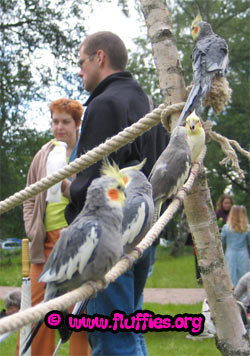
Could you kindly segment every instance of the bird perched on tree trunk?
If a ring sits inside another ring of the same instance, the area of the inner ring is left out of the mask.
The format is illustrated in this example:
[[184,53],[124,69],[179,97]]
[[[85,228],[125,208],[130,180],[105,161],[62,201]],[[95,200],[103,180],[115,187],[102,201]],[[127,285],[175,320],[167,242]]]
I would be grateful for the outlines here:
[[188,177],[190,172],[191,162],[191,152],[187,140],[187,128],[178,125],[172,132],[169,143],[156,162],[150,174],[149,179],[152,185],[155,208],[154,223],[160,214],[162,204],[168,199],[172,198],[178,191],[181,188]]
[[[86,200],[85,204],[82,210],[72,223],[66,228],[62,230],[61,235],[54,247],[45,265],[42,273],[39,278],[39,282],[46,282],[44,302],[61,295],[80,286],[87,281],[95,281],[103,278],[106,273],[120,258],[123,250],[122,245],[121,227],[122,221],[122,208],[125,198],[124,192],[125,186],[121,175],[117,172],[116,177],[112,176],[105,176],[94,180],[88,188]],[[23,354],[28,349],[32,341],[43,321],[40,321],[31,333],[24,349]]]
[[196,161],[201,152],[205,145],[205,132],[202,126],[202,124],[200,119],[196,114],[194,110],[193,113],[187,117],[186,122],[186,126],[188,138],[188,143],[190,147],[191,153],[191,161],[192,163]]
[[223,38],[214,33],[209,23],[202,21],[201,15],[198,15],[192,24],[192,36],[194,41],[196,41],[196,45],[193,50],[192,55],[193,81],[193,86],[189,94],[186,102],[178,121],[177,125],[180,125],[189,113],[195,109],[197,113],[203,100],[204,100],[210,89],[213,78],[217,76],[224,77],[226,76],[228,69],[228,59],[229,51],[227,43]]

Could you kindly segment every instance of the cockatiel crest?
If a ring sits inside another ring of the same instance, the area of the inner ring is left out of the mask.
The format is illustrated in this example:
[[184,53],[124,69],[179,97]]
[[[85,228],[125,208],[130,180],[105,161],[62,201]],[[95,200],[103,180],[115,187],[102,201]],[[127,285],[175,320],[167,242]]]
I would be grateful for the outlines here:
[[126,174],[130,171],[135,170],[133,171],[138,171],[142,169],[146,161],[146,157],[144,160],[137,165],[126,167],[120,170],[121,175],[122,174],[125,185],[127,185],[131,180],[131,178],[129,174]]
[[106,176],[115,178],[121,185],[124,189],[126,184],[126,183],[124,180],[124,178],[117,164],[114,162],[111,164],[107,158],[104,158],[103,161],[101,169],[101,176]]
[[102,167],[101,170],[101,175],[103,176],[108,175],[106,176],[111,176],[117,179],[122,179],[123,184],[125,184],[125,186],[129,183],[130,179],[130,177],[127,173],[127,172],[132,170],[137,171],[141,170],[141,169],[144,165],[146,161],[146,157],[142,162],[141,161],[138,165],[126,167],[122,169],[119,169],[118,165],[114,162],[113,161],[112,165],[106,157],[103,161]]
[[202,16],[201,18],[200,12],[193,21],[191,26],[192,32],[192,37],[195,41],[198,38],[200,30],[200,28],[197,24],[202,21]]

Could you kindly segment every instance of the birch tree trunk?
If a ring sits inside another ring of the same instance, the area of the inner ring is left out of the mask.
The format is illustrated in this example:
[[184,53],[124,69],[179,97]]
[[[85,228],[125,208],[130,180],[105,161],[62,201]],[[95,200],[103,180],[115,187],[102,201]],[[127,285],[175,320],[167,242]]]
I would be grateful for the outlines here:
[[[217,346],[222,355],[249,355],[249,345],[246,331],[240,316],[239,311],[232,294],[232,283],[226,266],[219,232],[215,214],[203,166],[202,167],[193,187],[191,192],[184,201],[184,205],[189,226],[192,233],[195,245],[197,249],[197,254],[203,282],[208,298],[213,319],[216,326],[217,334],[216,340]],[[171,17],[166,5],[165,0],[141,0],[141,4],[148,30],[149,37],[151,41],[154,56],[159,76],[159,81],[163,96],[164,103],[168,104],[185,101],[185,85],[180,61],[172,28]],[[173,118],[170,127],[172,129],[178,116]]]

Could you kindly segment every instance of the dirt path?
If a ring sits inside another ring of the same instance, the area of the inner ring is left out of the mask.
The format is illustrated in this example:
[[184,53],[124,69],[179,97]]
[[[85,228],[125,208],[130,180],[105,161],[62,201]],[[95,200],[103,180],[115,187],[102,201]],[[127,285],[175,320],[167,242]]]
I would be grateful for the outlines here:
[[[206,298],[206,294],[204,289],[198,288],[190,288],[186,289],[182,288],[177,289],[165,288],[145,288],[144,293],[144,302],[149,302],[163,304],[170,304],[168,303],[177,304],[194,304],[202,301]],[[0,287],[0,299],[4,299],[10,291],[21,288],[13,287]]]

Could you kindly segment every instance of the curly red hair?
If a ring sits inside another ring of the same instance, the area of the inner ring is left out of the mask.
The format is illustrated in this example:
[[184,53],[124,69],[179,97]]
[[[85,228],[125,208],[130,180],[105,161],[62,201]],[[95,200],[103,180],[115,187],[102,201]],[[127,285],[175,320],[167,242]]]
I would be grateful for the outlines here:
[[71,115],[78,127],[80,124],[83,113],[83,109],[82,105],[78,101],[65,98],[60,98],[50,103],[49,107],[51,114],[51,116],[53,116],[53,112],[65,112]]

